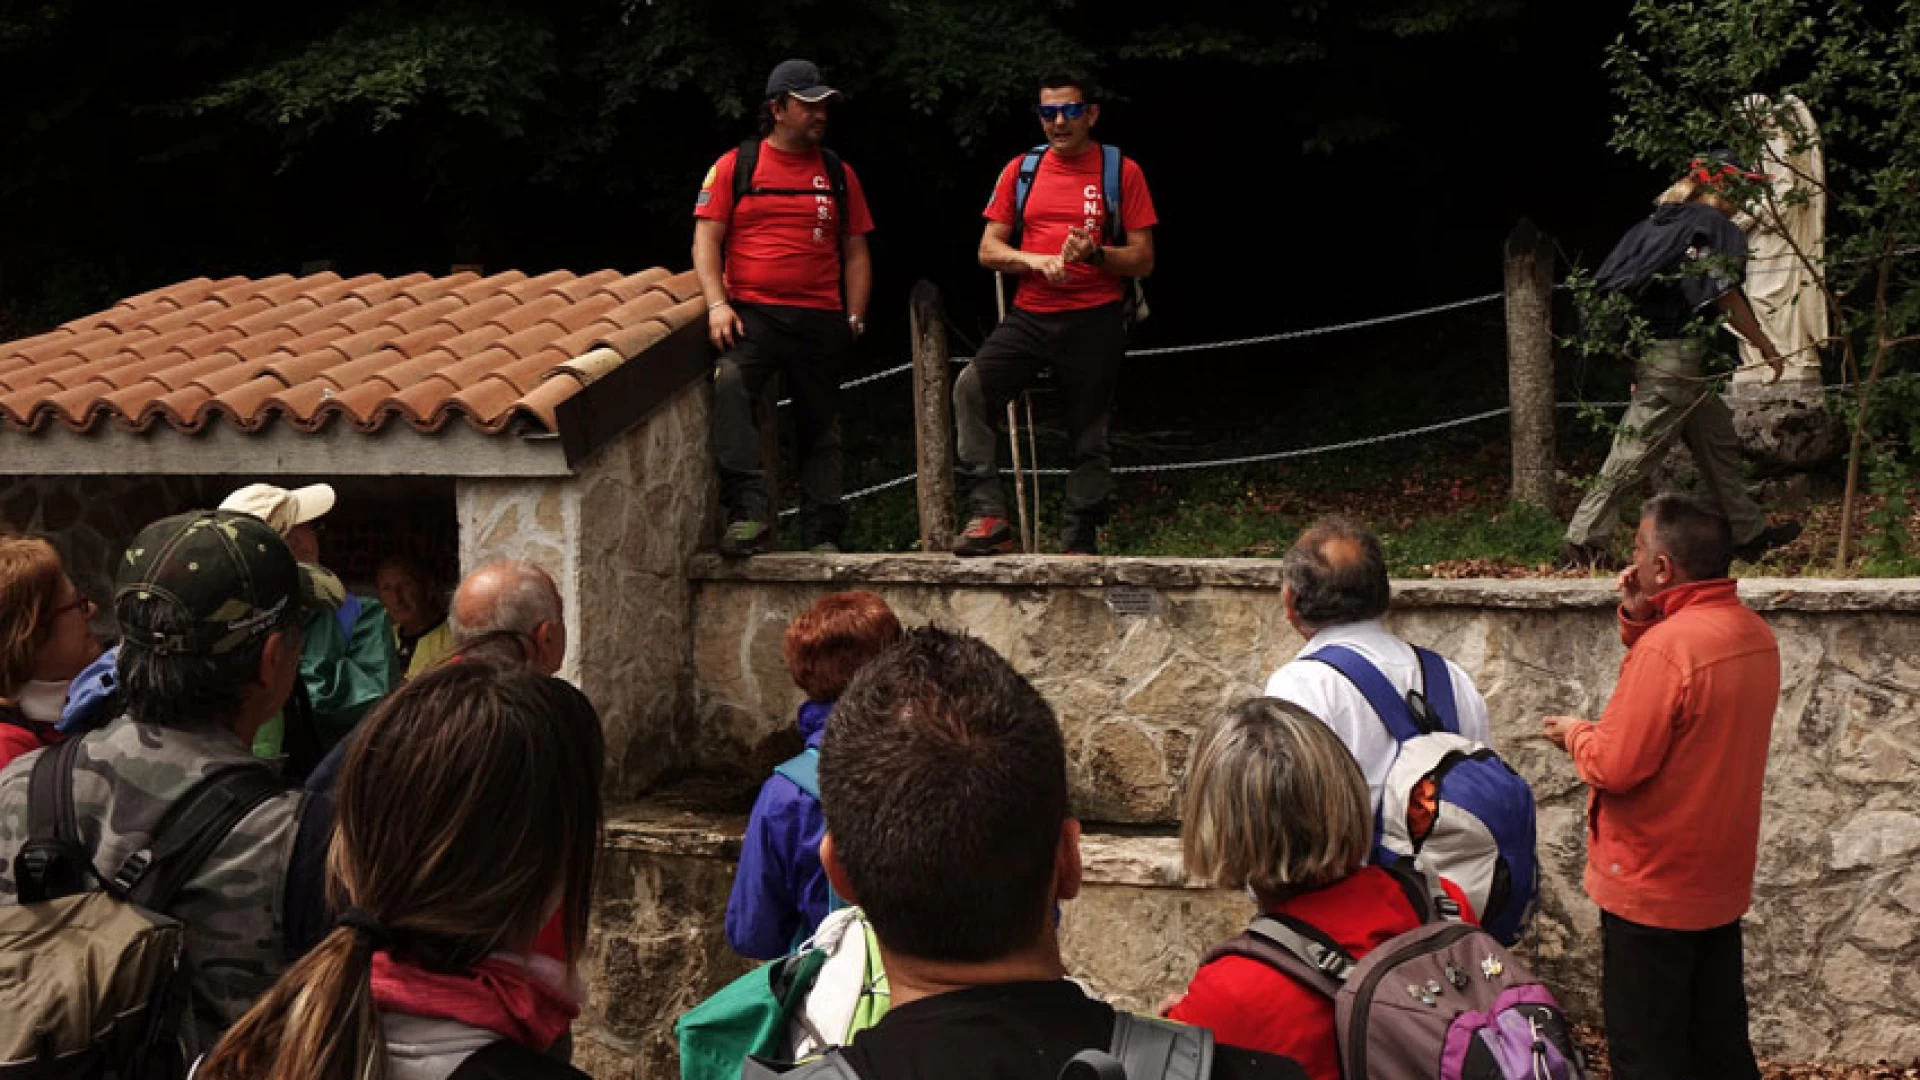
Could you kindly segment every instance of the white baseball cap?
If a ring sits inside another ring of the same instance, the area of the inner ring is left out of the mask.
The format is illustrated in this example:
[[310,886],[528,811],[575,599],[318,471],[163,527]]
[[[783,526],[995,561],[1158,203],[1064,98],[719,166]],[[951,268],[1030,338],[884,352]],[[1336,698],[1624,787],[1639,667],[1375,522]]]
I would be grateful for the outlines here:
[[328,484],[316,484],[290,491],[273,485],[257,483],[242,488],[232,493],[220,504],[219,509],[243,512],[261,519],[283,537],[295,526],[313,521],[330,511],[335,503],[335,490]]

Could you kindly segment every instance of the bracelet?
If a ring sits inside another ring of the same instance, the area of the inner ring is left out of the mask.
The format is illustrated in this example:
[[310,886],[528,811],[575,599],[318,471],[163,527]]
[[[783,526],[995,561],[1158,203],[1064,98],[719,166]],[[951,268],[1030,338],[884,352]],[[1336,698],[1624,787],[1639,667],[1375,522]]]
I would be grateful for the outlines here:
[[1106,260],[1106,250],[1104,246],[1096,246],[1091,255],[1089,255],[1085,261],[1095,267],[1102,267]]
[[730,299],[724,298],[709,304],[707,310],[710,312],[722,306],[730,306]]

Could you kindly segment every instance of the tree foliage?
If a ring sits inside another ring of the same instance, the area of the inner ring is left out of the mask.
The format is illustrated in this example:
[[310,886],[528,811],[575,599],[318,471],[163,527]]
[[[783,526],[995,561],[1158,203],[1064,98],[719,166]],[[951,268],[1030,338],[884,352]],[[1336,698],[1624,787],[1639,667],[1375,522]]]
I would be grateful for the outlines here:
[[[1768,129],[1798,130],[1786,101],[1795,96],[1810,108],[1820,132],[1797,134],[1786,157],[1818,140],[1827,166],[1823,183],[1803,182],[1824,192],[1828,211],[1825,257],[1795,252],[1826,294],[1835,330],[1827,347],[1851,389],[1833,400],[1853,426],[1846,504],[1837,561],[1848,567],[1850,535],[1862,466],[1894,497],[1910,482],[1912,461],[1920,455],[1920,392],[1905,378],[1920,364],[1920,1],[1873,5],[1855,0],[1637,0],[1632,10],[1633,29],[1611,48],[1608,63],[1620,106],[1612,145],[1659,169],[1674,169],[1709,148],[1727,147],[1765,173],[1785,173],[1792,166],[1767,146]],[[1783,197],[1769,185],[1757,183],[1743,193],[1764,205]],[[1743,102],[1752,93],[1766,94],[1775,107],[1758,111]]]

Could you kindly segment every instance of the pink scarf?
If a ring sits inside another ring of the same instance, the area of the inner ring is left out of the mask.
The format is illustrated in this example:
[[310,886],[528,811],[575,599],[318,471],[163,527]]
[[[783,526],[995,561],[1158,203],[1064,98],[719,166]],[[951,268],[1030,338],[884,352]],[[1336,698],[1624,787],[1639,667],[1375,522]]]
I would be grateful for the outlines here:
[[550,959],[495,953],[461,974],[440,974],[397,960],[384,951],[374,954],[370,985],[378,1009],[429,1018],[453,1020],[494,1032],[536,1051],[546,1051],[564,1034],[580,1010],[580,993],[569,982],[563,967]]

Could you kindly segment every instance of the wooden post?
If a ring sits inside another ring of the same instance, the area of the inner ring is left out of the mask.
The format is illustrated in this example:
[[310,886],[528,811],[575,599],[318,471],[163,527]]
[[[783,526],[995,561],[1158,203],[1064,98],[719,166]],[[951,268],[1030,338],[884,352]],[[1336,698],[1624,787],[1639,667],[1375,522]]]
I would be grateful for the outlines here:
[[912,339],[914,411],[917,457],[917,495],[921,549],[927,552],[947,553],[955,542],[954,497],[954,441],[949,352],[940,292],[931,282],[922,280],[914,287],[909,302]]
[[1555,505],[1554,381],[1552,320],[1553,256],[1551,245],[1529,220],[1522,219],[1508,238],[1505,249],[1505,308],[1508,342],[1511,457],[1512,465],[1510,499],[1515,502],[1530,504],[1554,513]]

